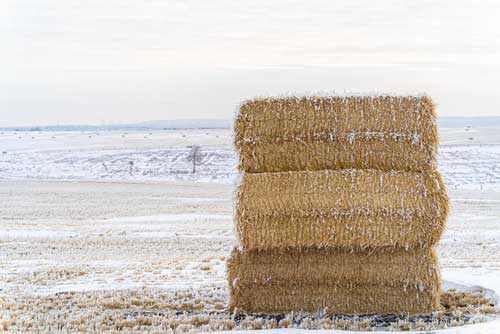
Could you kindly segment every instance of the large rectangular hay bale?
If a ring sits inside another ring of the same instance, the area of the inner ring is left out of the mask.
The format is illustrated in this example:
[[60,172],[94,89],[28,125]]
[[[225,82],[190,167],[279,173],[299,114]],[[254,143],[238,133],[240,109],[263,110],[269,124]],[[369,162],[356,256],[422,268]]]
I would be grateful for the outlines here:
[[291,284],[276,286],[230,287],[230,309],[237,309],[243,312],[254,313],[279,313],[303,311],[308,312],[326,311],[337,314],[427,314],[437,310],[439,306],[440,293],[438,285],[434,289],[422,290],[411,288],[403,288],[368,286],[357,287],[317,285],[301,286]]
[[325,250],[313,248],[265,251],[241,251],[235,247],[227,261],[227,277],[229,282],[240,287],[250,287],[256,285],[286,285],[292,282],[297,285],[331,285],[354,286],[373,286],[424,289],[432,289],[439,283],[440,277],[439,266],[437,256],[433,248],[410,251],[400,250],[389,252],[381,250],[374,252],[351,252],[347,250]]
[[434,104],[428,96],[339,96],[277,97],[254,99],[242,103],[234,123],[235,144],[239,157],[239,170],[254,173],[265,172],[351,168],[373,168],[384,170],[420,171],[434,169],[436,164],[438,137]]
[[241,246],[248,250],[264,250],[278,248],[303,247],[315,247],[361,249],[380,247],[389,247],[410,249],[434,246],[443,232],[448,211],[448,198],[440,175],[436,172],[425,173],[396,171],[386,172],[375,170],[327,170],[310,172],[250,173],[243,173],[238,190],[236,212],[236,229]]
[[400,251],[392,253],[370,253],[326,252],[321,250],[295,251],[242,252],[234,250],[228,262],[228,278],[230,290],[230,309],[237,308],[241,311],[255,313],[275,313],[295,311],[304,311],[313,312],[325,309],[334,313],[428,313],[434,311],[439,307],[440,289],[439,268],[434,250],[424,250],[413,252]]

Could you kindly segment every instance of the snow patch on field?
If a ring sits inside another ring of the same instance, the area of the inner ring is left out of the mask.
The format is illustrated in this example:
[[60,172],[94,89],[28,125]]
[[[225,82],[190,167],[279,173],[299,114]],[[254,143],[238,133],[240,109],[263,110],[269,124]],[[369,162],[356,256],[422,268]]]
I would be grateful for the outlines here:
[[[403,334],[426,333],[430,334],[434,333],[439,334],[495,334],[500,331],[500,320],[496,320],[494,321],[480,324],[468,325],[461,327],[429,331],[376,331],[377,334]],[[213,333],[226,334],[300,334],[373,334],[373,331],[357,331],[335,330],[312,330],[289,328],[284,329],[262,330],[246,330],[213,332]]]
[[486,267],[480,267],[476,268],[442,268],[441,273],[443,281],[443,290],[456,289],[457,291],[472,292],[481,292],[488,297],[498,306],[500,306],[500,278],[499,280],[500,271]]
[[76,233],[57,230],[17,230],[9,229],[11,230],[0,230],[0,240],[5,241],[11,240],[26,239],[55,239],[72,237],[76,237],[79,235]]
[[223,149],[204,147],[201,153],[203,157],[195,172],[192,174],[192,164],[188,159],[190,148],[171,148],[148,150],[131,150],[127,149],[119,150],[70,150],[15,152],[0,155],[0,178],[83,180],[171,180],[182,180],[230,182],[231,177],[234,172],[234,164],[233,153],[228,149]]
[[439,167],[444,179],[446,185],[453,188],[476,189],[500,189],[500,145],[471,145],[463,146],[451,145],[449,146],[441,146],[439,153]]
[[229,215],[205,214],[161,214],[163,215],[143,216],[121,217],[116,217],[102,220],[102,222],[122,222],[126,223],[131,222],[202,222],[216,220],[231,220],[233,216]]

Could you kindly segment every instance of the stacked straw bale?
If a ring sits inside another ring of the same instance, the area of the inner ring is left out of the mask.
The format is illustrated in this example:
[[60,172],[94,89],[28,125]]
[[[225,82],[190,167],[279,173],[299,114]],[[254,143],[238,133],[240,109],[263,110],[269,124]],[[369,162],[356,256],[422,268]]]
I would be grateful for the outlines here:
[[239,247],[233,250],[227,265],[231,299],[229,307],[255,313],[326,310],[337,313],[428,313],[439,308],[440,290],[439,266],[434,249],[443,231],[448,212],[448,200],[442,179],[436,168],[436,160],[438,140],[434,105],[428,96],[310,96],[312,97],[264,98],[242,103],[234,125],[236,148],[239,154],[239,169],[242,173],[236,195],[235,223]]
[[442,190],[444,186],[439,174],[435,172],[425,173],[396,171],[386,172],[375,170],[339,170],[243,174],[237,194],[236,225],[240,242],[244,249],[253,250],[264,250],[276,248],[305,247],[340,247],[355,248],[386,247],[411,248],[432,246],[439,240],[444,228],[447,211],[447,196]]
[[234,125],[236,148],[240,157],[239,170],[252,173],[267,172],[335,169],[344,168],[415,171],[424,171],[435,168],[438,138],[434,105],[428,96],[378,96],[374,97],[364,96],[342,97],[332,97],[272,98],[258,99],[244,102],[241,106]]
[[272,313],[292,311],[318,311],[326,308],[336,313],[425,313],[433,311],[438,307],[440,297],[439,268],[434,249],[425,249],[408,252],[404,251],[373,253],[338,250],[334,252],[324,249],[314,249],[278,251],[242,251],[235,248],[228,262],[228,278],[230,282],[231,307],[251,312]]

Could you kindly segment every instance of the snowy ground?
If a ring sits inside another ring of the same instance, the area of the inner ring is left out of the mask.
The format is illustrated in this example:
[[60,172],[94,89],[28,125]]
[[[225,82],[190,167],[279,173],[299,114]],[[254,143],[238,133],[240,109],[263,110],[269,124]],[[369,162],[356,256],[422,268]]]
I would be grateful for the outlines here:
[[[0,178],[60,179],[73,180],[129,180],[144,181],[177,180],[213,181],[228,183],[235,169],[229,130],[181,130],[175,131],[140,132],[119,132],[115,131],[103,132],[0,132]],[[188,158],[192,145],[198,145],[202,147],[199,167],[193,176],[192,165]]]
[[[155,328],[180,331],[189,329],[185,323],[172,327],[172,320],[165,321],[165,310],[197,310],[204,307],[217,316],[227,301],[224,260],[232,244],[232,179],[234,175],[234,157],[231,150],[230,132],[226,130],[197,130],[144,133],[19,133],[5,132],[0,136],[0,282],[0,333],[3,326],[13,332],[51,332],[55,329],[74,330],[96,326],[93,331],[129,328],[142,322],[145,327],[152,321]],[[469,286],[478,285],[500,292],[500,129],[442,129],[441,134],[440,166],[451,195],[452,210],[446,231],[438,248],[444,279]],[[190,163],[185,159],[190,145],[201,145],[206,155],[195,176],[190,174]],[[494,333],[476,325],[445,333]],[[191,326],[204,325],[206,318],[190,318]],[[498,321],[484,324],[490,326],[499,326]],[[226,324],[218,329],[230,328],[232,324]],[[134,161],[132,171],[129,161]]]
[[[230,184],[235,175],[236,158],[232,148],[230,130],[179,130],[175,131],[140,132],[122,132],[116,131],[100,132],[6,132],[0,133],[0,179],[27,179],[145,181],[169,181],[182,180],[223,183]],[[487,189],[500,189],[500,128],[441,129],[442,145],[440,149],[439,163],[445,182],[449,188]],[[192,173],[192,164],[188,157],[192,145],[200,145],[200,163],[195,174]]]

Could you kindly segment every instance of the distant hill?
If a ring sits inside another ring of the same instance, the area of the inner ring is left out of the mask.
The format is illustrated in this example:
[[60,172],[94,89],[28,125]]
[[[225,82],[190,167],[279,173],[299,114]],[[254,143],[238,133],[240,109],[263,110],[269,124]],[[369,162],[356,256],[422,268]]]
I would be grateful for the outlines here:
[[5,127],[0,127],[0,131],[102,131],[125,130],[131,131],[146,130],[163,130],[186,129],[229,129],[231,126],[231,120],[227,119],[179,119],[177,120],[159,120],[128,124],[119,124],[98,126],[90,125],[60,125],[38,126]]
[[[176,120],[159,120],[128,124],[120,124],[100,126],[88,125],[61,125],[39,126],[5,127],[0,127],[0,131],[102,131],[125,130],[129,131],[150,130],[196,129],[230,129],[232,121],[229,119],[178,119]],[[489,117],[438,117],[438,126],[442,128],[488,127],[500,127],[500,116],[493,116]]]
[[139,123],[124,125],[121,127],[128,128],[135,128],[158,129],[219,129],[230,128],[231,124],[231,120],[227,119],[181,119],[177,120],[164,120],[148,121]]

